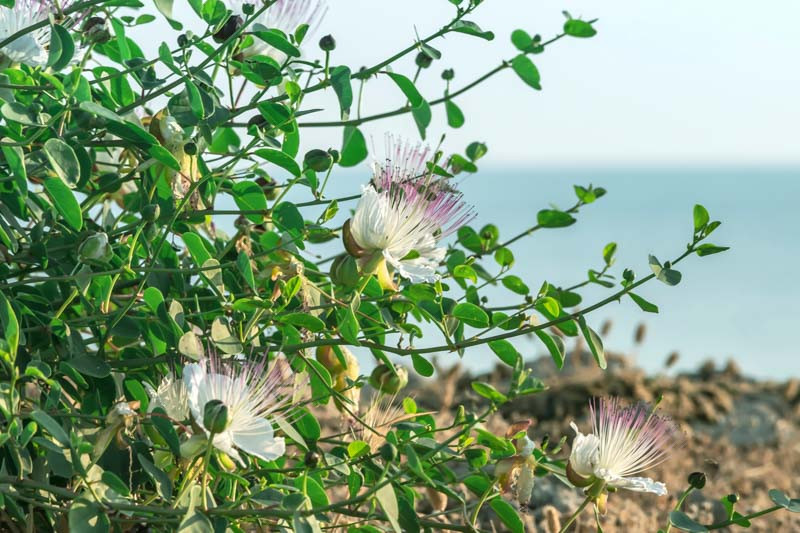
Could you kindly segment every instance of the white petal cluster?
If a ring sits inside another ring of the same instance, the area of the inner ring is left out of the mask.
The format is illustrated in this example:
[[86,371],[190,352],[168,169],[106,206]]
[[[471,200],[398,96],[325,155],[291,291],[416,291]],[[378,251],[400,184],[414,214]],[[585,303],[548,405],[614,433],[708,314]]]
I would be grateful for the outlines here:
[[[50,38],[50,25],[28,32],[4,46],[0,51],[0,57],[12,63],[20,63],[35,67],[45,67],[48,62]],[[17,0],[13,8],[0,7],[0,41],[7,39],[18,32],[47,19],[52,3],[38,0]]]
[[662,462],[677,442],[679,434],[672,422],[655,414],[644,405],[621,407],[615,399],[605,399],[591,406],[594,433],[583,434],[573,422],[571,426],[575,432],[569,463],[571,470],[581,478],[602,480],[610,487],[666,495],[667,491],[665,484],[648,478],[635,475]]

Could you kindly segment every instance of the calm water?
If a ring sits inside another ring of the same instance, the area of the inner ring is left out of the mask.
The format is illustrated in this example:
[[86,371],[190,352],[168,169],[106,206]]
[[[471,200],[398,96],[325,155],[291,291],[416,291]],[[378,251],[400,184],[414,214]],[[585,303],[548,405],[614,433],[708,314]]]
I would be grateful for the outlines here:
[[[733,357],[746,372],[757,376],[777,378],[800,374],[800,355],[795,333],[800,323],[800,289],[795,270],[800,262],[800,214],[795,203],[800,199],[800,169],[529,169],[507,169],[484,167],[479,174],[463,179],[460,187],[479,212],[475,227],[491,222],[501,227],[501,239],[510,237],[534,224],[537,211],[552,205],[565,209],[575,202],[572,184],[603,186],[609,194],[580,211],[577,223],[567,228],[544,230],[512,245],[516,260],[514,271],[534,290],[545,280],[564,287],[585,279],[587,268],[601,268],[603,245],[614,240],[618,245],[615,275],[630,267],[641,277],[650,272],[646,259],[651,252],[663,261],[680,255],[691,237],[693,204],[703,203],[713,218],[723,221],[710,242],[731,247],[729,252],[703,258],[691,256],[678,265],[684,280],[674,288],[653,280],[636,292],[659,306],[660,314],[645,314],[628,298],[590,314],[589,323],[597,329],[606,318],[613,321],[612,331],[604,340],[607,349],[633,353],[641,366],[654,371],[661,368],[666,357],[673,349],[681,354],[677,368],[693,368],[708,357],[721,362]],[[328,191],[331,196],[354,194],[369,175],[367,167],[334,173]],[[466,353],[464,363],[475,369],[489,368],[496,360],[488,349],[474,348]],[[541,355],[543,348],[532,339],[514,341],[524,356]],[[610,294],[610,290],[593,286],[584,293],[585,306]],[[637,348],[633,342],[633,330],[642,320],[648,326],[645,342]],[[505,292],[488,292],[495,306]]]

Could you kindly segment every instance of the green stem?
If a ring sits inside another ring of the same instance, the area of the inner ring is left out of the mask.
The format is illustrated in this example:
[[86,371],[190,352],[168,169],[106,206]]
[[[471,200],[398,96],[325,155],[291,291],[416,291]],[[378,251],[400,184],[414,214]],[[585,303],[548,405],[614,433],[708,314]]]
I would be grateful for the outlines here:
[[580,506],[576,510],[570,517],[558,533],[565,533],[592,500],[591,496],[587,496]]

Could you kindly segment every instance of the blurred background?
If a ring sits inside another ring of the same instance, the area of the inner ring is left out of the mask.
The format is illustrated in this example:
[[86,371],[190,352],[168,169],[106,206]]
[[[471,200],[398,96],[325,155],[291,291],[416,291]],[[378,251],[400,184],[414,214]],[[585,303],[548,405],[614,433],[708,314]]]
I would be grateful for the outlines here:
[[[533,58],[541,74],[543,91],[533,91],[508,69],[456,99],[467,120],[459,130],[448,129],[443,107],[435,107],[427,141],[435,146],[446,133],[445,150],[462,153],[470,141],[483,141],[490,147],[477,175],[459,179],[466,198],[479,212],[474,227],[494,222],[506,239],[534,224],[537,211],[552,204],[567,209],[574,201],[573,184],[603,186],[609,194],[580,212],[577,225],[541,232],[514,244],[515,272],[532,288],[544,281],[567,286],[585,279],[587,269],[602,267],[602,247],[611,240],[618,243],[616,274],[629,267],[642,276],[648,274],[647,255],[652,253],[664,260],[680,255],[692,233],[692,205],[701,202],[722,225],[709,241],[732,247],[729,252],[705,258],[690,257],[678,266],[684,280],[675,288],[653,281],[637,292],[660,307],[660,314],[644,314],[629,298],[591,314],[590,323],[597,329],[606,318],[614,322],[605,347],[636,354],[637,363],[649,371],[659,369],[671,351],[681,354],[677,368],[695,368],[701,360],[734,358],[748,375],[778,378],[800,374],[800,360],[794,328],[800,326],[800,290],[794,271],[800,260],[800,214],[795,206],[800,193],[800,148],[798,142],[800,70],[792,66],[800,55],[800,3],[790,0],[755,3],[738,0],[623,2],[488,0],[469,18],[496,35],[492,43],[457,33],[432,43],[444,56],[421,74],[417,85],[428,100],[443,96],[442,69],[454,68],[453,91],[516,55],[508,36],[517,27],[549,39],[562,30],[565,8],[574,18],[595,19],[598,34],[590,39],[563,38]],[[449,22],[455,8],[446,0],[330,0],[327,14],[303,47],[308,58],[320,57],[316,42],[330,32],[338,42],[331,63],[370,67]],[[372,78],[365,88],[361,111],[364,116],[403,106],[404,97],[390,80]],[[410,114],[361,126],[381,157],[384,133],[388,131],[414,139],[419,135]],[[328,189],[330,196],[353,194],[369,177],[369,167],[335,171]],[[341,147],[341,128],[305,128],[302,149]],[[330,109],[307,118],[314,121],[338,120],[338,107],[331,90],[308,98],[303,107]],[[489,351],[469,350],[464,362],[476,371],[490,368],[497,361]],[[152,32],[145,54],[153,58],[167,27],[161,19],[136,31]],[[189,28],[201,28],[190,7],[176,0],[174,16]],[[641,320],[649,327],[646,343],[632,350],[632,331]],[[530,338],[517,343],[526,357],[542,353],[542,346]],[[394,69],[411,77],[415,71],[412,54]],[[586,305],[610,293],[599,287],[585,292]]]

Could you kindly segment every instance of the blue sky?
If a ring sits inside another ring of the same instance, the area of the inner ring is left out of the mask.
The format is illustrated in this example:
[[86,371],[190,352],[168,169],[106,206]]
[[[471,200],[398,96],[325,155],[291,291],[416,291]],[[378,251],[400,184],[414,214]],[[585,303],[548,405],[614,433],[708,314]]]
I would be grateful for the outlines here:
[[[418,85],[431,100],[442,95],[443,83],[439,77],[444,68],[455,68],[454,87],[460,87],[516,53],[508,37],[516,27],[548,38],[561,30],[566,9],[575,17],[597,18],[598,35],[590,40],[563,39],[535,60],[542,75],[543,90],[536,93],[507,70],[456,100],[467,116],[466,125],[455,131],[446,127],[443,108],[435,108],[429,139],[448,133],[447,146],[456,151],[477,138],[490,144],[490,162],[501,164],[591,165],[596,164],[779,165],[800,164],[796,126],[800,121],[800,101],[797,97],[800,69],[792,67],[800,56],[800,37],[796,25],[800,17],[800,2],[785,0],[759,2],[710,0],[606,1],[535,2],[528,0],[488,0],[469,18],[497,35],[492,43],[455,33],[433,43],[444,55],[422,77]],[[446,0],[331,0],[323,23],[306,45],[306,56],[318,58],[317,39],[331,32],[339,43],[331,61],[356,67],[373,64],[412,43],[416,32],[425,37],[448,21],[455,8]],[[390,80],[370,80],[365,92],[363,114],[377,113],[403,104],[403,98]],[[410,115],[364,125],[364,132],[379,140],[387,130],[410,136],[417,135]],[[304,132],[308,147],[338,145],[338,132],[329,129]],[[185,1],[175,1],[177,17],[199,30]],[[336,108],[332,93],[307,99],[307,106]],[[147,35],[168,35],[166,24],[161,21],[147,27]],[[413,56],[395,66],[397,72],[414,73]],[[160,41],[149,40],[153,54]],[[318,119],[335,118],[335,114],[319,114]]]

